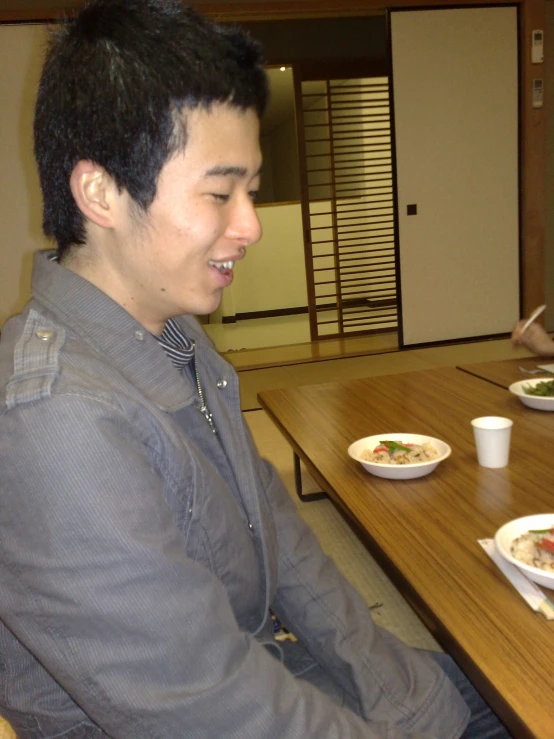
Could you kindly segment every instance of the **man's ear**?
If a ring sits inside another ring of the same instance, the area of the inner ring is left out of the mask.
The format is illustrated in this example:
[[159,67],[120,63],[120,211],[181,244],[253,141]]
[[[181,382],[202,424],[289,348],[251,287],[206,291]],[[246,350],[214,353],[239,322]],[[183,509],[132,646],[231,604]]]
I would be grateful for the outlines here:
[[102,167],[89,160],[81,160],[75,165],[70,178],[70,186],[75,202],[85,217],[100,227],[113,228],[115,215],[114,208],[118,193],[117,188],[113,180]]

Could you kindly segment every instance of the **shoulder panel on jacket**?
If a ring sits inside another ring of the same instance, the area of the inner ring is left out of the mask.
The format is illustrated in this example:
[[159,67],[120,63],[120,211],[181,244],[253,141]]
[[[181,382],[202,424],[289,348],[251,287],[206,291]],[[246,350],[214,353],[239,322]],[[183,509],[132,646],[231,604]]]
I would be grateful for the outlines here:
[[59,359],[60,351],[65,341],[66,332],[63,328],[42,316],[36,311],[31,309],[21,335],[14,348],[14,371],[6,387],[6,404],[9,409],[41,398],[50,396],[53,384],[59,373]]

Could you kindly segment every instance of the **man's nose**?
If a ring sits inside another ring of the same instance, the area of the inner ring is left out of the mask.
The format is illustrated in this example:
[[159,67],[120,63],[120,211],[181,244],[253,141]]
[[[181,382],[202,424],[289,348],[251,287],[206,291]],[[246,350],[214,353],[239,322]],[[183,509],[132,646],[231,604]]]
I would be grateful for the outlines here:
[[227,234],[228,238],[238,241],[240,246],[249,246],[257,242],[261,238],[262,230],[261,224],[252,200],[249,196],[234,209],[231,221],[227,230]]

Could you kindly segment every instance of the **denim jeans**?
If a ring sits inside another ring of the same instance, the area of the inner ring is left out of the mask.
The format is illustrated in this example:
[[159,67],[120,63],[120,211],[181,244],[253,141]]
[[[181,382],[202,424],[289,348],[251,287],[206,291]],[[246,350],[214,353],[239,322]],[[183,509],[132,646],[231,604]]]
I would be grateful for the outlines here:
[[[421,650],[439,664],[445,673],[458,689],[471,711],[470,721],[465,730],[459,739],[511,739],[511,735],[497,717],[472,684],[450,656],[444,653],[427,650]],[[285,649],[285,665],[296,677],[307,681],[330,696],[340,704],[358,713],[357,707],[341,688],[334,683],[330,677],[309,655],[301,646],[299,649]]]
[[448,654],[425,650],[441,667],[458,689],[471,711],[470,721],[461,739],[507,739],[512,736],[506,729],[472,684]]

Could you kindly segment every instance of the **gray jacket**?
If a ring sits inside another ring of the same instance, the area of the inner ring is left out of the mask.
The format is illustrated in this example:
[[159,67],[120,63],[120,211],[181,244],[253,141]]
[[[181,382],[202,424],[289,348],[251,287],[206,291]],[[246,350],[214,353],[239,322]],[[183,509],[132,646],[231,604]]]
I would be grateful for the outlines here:
[[[300,517],[272,467],[260,459],[241,415],[237,375],[213,348],[194,318],[178,318],[186,333],[196,341],[198,367],[205,395],[220,434],[214,436],[201,413],[192,375],[177,372],[153,337],[122,308],[88,282],[38,254],[33,279],[34,300],[2,329],[0,348],[0,713],[14,724],[21,739],[111,737],[115,739],[166,739],[227,737],[231,739],[394,738],[422,735],[453,739],[461,734],[468,712],[457,691],[434,663],[373,624],[365,604],[323,552]],[[345,695],[351,711],[290,672],[266,645],[272,641],[270,606]]]

